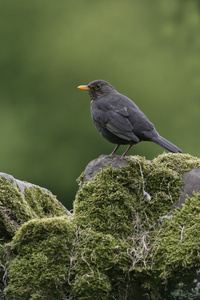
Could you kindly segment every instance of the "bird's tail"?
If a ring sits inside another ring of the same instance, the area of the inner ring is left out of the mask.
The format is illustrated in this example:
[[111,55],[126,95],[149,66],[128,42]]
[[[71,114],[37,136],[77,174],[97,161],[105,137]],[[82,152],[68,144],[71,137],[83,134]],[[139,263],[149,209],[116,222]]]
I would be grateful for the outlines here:
[[176,146],[161,136],[159,134],[158,136],[153,138],[152,141],[161,146],[167,150],[171,152],[177,153],[178,152],[182,153],[182,150],[180,149]]

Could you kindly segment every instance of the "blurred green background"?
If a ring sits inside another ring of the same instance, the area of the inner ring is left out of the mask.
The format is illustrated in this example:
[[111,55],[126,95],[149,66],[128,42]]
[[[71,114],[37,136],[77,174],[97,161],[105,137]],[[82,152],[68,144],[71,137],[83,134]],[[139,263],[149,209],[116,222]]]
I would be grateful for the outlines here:
[[[96,131],[90,117],[90,101],[88,93],[76,89],[79,84],[86,84],[95,79],[103,79],[111,83],[120,92],[130,97],[151,120],[160,134],[181,148],[184,152],[200,157],[199,121],[200,107],[200,2],[193,0],[144,0],[120,1],[116,0],[86,1],[82,0],[70,1],[37,0],[33,1],[0,1],[0,131],[1,142],[0,151],[0,171],[11,174],[16,178],[34,183],[49,189],[71,210],[77,187],[76,179],[90,161],[103,154],[109,154],[115,147],[103,139]],[[129,154],[143,155],[150,160],[165,150],[152,143],[144,142],[132,148]],[[121,147],[117,154],[122,154],[126,147]]]

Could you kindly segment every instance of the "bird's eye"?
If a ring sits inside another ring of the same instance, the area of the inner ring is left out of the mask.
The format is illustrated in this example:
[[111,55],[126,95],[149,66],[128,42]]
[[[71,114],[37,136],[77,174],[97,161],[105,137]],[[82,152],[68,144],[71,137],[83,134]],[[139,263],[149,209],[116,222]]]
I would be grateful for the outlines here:
[[96,87],[96,89],[100,89],[101,85],[99,84],[97,84]]

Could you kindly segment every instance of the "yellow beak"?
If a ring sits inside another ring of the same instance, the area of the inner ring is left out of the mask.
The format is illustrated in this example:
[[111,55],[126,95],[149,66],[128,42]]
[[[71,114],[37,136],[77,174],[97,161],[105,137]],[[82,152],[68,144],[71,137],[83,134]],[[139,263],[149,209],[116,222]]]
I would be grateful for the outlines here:
[[85,90],[85,91],[89,91],[91,89],[86,85],[82,85],[78,86],[78,89]]

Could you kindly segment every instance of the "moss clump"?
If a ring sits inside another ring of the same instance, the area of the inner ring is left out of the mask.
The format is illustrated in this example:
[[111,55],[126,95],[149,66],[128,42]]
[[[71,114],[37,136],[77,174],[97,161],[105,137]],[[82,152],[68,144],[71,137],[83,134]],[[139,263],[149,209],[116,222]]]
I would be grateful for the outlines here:
[[192,269],[200,264],[200,197],[200,193],[195,193],[193,198],[188,197],[183,205],[182,209],[178,209],[174,211],[173,217],[170,219],[166,219],[161,231],[155,253],[156,263],[156,269],[161,270],[160,276],[166,280],[171,277],[175,273],[178,278],[178,274],[182,277],[186,276],[185,266],[188,270]]
[[16,255],[15,259],[11,263],[9,270],[9,284],[5,290],[6,294],[6,299],[13,299],[17,300],[26,299],[64,299],[64,295],[69,293],[68,278],[68,274],[70,262],[70,256],[75,229],[69,218],[65,217],[55,217],[53,218],[32,220],[24,224],[13,239],[12,248]]
[[148,162],[144,158],[135,156],[129,159],[129,166],[119,169],[115,169],[110,166],[100,171],[92,180],[85,183],[81,182],[74,205],[75,221],[81,228],[85,228],[89,227],[98,232],[111,233],[115,236],[125,237],[129,236],[140,227],[150,226],[157,220],[168,213],[173,209],[173,204],[179,199],[182,182],[182,170],[176,168],[175,159],[176,155],[169,155],[164,155],[168,160],[173,159],[173,165],[174,169],[170,169],[165,163],[157,163],[156,160],[152,162]]
[[32,209],[28,206],[26,201],[22,195],[21,190],[12,183],[7,180],[6,178],[2,177],[0,179],[0,225],[2,238],[13,236],[17,229],[21,226],[24,221],[28,221],[32,218],[36,217],[36,215]]
[[194,168],[199,168],[200,166],[200,159],[196,157],[194,157],[189,154],[185,154],[179,153],[181,154],[175,153],[177,154],[171,153],[165,153],[161,155],[160,155],[151,162],[156,165],[161,165],[166,169],[171,169],[176,171],[180,174],[182,174],[185,172],[189,171]]
[[133,219],[136,218],[138,203],[143,200],[143,180],[140,173],[140,166],[138,162],[132,161],[129,168],[114,169],[110,165],[106,169],[102,169],[94,178],[94,179],[83,184],[76,197],[76,200],[74,204],[74,219],[81,229],[90,227],[94,231],[113,235],[117,237],[127,237],[133,232],[135,224],[133,223]]
[[73,265],[71,276],[73,294],[81,300],[86,299],[90,300],[97,299],[107,299],[108,295],[112,294],[112,286],[115,285],[115,291],[117,288],[117,293],[118,297],[125,292],[126,281],[128,277],[126,272],[129,268],[131,260],[127,255],[128,243],[124,240],[116,238],[109,234],[98,233],[88,229],[89,230],[79,231],[79,238],[76,240],[75,245],[76,256]]
[[44,218],[42,217],[62,216],[63,216],[69,213],[68,212],[66,208],[56,199],[56,197],[47,190],[43,189],[38,186],[34,186],[33,188],[25,188],[25,192],[24,193],[27,203],[32,210],[36,213],[37,217]]

